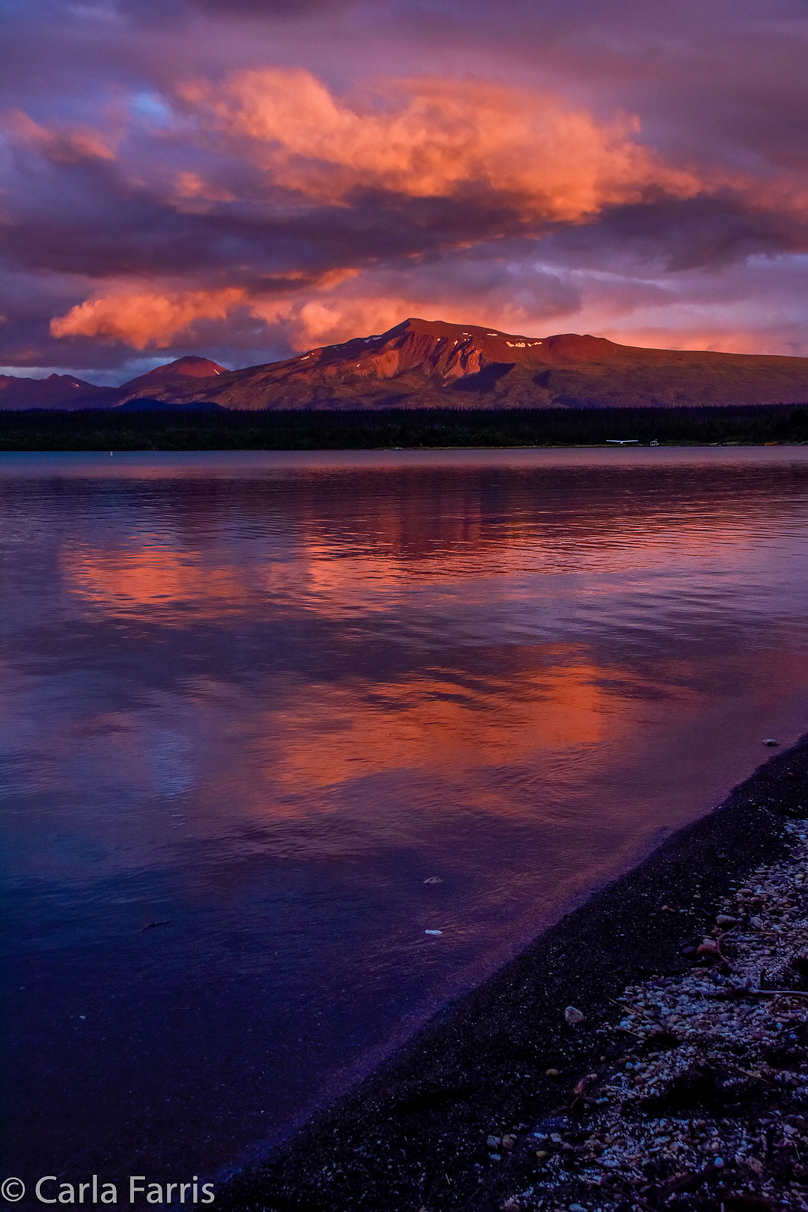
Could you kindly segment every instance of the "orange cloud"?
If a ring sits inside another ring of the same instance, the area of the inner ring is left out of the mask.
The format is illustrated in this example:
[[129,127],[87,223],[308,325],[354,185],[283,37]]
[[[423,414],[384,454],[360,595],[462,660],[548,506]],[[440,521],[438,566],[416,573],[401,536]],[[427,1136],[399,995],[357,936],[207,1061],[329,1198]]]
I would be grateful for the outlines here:
[[[233,72],[220,82],[190,81],[179,90],[203,140],[260,168],[267,194],[281,187],[304,201],[347,207],[360,191],[386,191],[409,197],[441,197],[491,211],[486,238],[495,238],[504,229],[585,223],[608,207],[663,195],[683,199],[726,183],[669,165],[639,141],[636,119],[599,120],[585,111],[569,109],[549,95],[476,80],[419,79],[384,82],[373,97],[346,99],[335,96],[313,74],[301,68],[268,68]],[[518,289],[511,298],[444,286],[422,290],[407,272],[402,283],[374,280],[374,269],[339,267],[318,279],[293,271],[279,294],[262,294],[260,286],[222,285],[184,289],[181,282],[120,282],[51,320],[50,333],[57,338],[82,337],[146,348],[169,348],[179,336],[190,338],[197,321],[224,320],[237,309],[269,324],[282,326],[293,349],[301,351],[364,333],[383,331],[410,315],[523,330],[540,327],[545,319],[575,310],[576,300],[520,301]],[[206,212],[219,203],[238,203],[235,194],[195,172],[183,171],[173,178],[168,201],[184,213]],[[22,115],[20,120],[29,138],[56,154],[55,137]],[[72,133],[68,149],[71,155],[92,146],[91,133]],[[469,243],[462,224],[456,233],[449,227],[445,245],[458,248]]]
[[[122,284],[110,292],[75,306],[63,315],[50,320],[50,332],[55,338],[88,337],[108,342],[122,341],[138,349],[169,347],[179,334],[188,333],[199,320],[223,320],[235,309],[245,309],[256,318],[268,323],[284,322],[289,325],[296,348],[309,348],[320,340],[331,339],[332,330],[346,331],[346,325],[372,314],[376,305],[372,300],[354,301],[353,306],[327,306],[310,299],[312,290],[330,291],[358,275],[356,270],[347,268],[327,271],[314,281],[301,273],[292,272],[284,277],[291,291],[304,285],[309,293],[299,296],[251,297],[244,288],[234,287],[205,290],[167,290]],[[400,304],[396,304],[396,317],[401,318]],[[390,304],[383,314],[391,314]]]
[[685,198],[701,191],[703,182],[693,173],[670,167],[635,139],[639,128],[635,118],[601,122],[585,111],[568,110],[552,97],[476,80],[413,79],[388,83],[369,101],[351,103],[334,97],[318,79],[303,68],[267,68],[234,72],[217,85],[200,79],[181,86],[180,96],[195,113],[202,127],[245,146],[246,154],[263,167],[271,182],[313,199],[345,200],[359,189],[381,189],[413,197],[466,197],[480,190],[517,199],[526,217],[551,222],[580,222],[610,205],[638,201],[654,191]]
[[3,118],[0,124],[18,143],[34,147],[53,163],[73,164],[88,160],[113,160],[116,154],[99,132],[89,127],[79,126],[63,130],[52,130],[37,123],[21,110],[14,110]]
[[415,302],[402,297],[351,297],[315,295],[298,301],[281,312],[277,307],[264,308],[261,304],[252,304],[252,314],[271,321],[286,320],[288,337],[293,349],[302,351],[348,339],[359,334],[384,332],[411,314],[423,314]]
[[175,182],[172,201],[176,209],[186,213],[206,213],[215,202],[233,202],[236,196],[228,190],[206,180],[197,173],[188,171],[179,173]]
[[[305,280],[294,294],[273,298],[252,297],[242,288],[164,292],[149,288],[119,289],[75,306],[63,316],[52,319],[49,330],[54,337],[88,337],[104,341],[123,341],[138,349],[169,347],[179,334],[189,333],[198,320],[224,319],[237,308],[268,324],[282,324],[293,349],[303,351],[368,333],[381,333],[412,315],[451,322],[489,324],[492,304],[484,298],[424,298],[415,293],[375,294],[372,283],[364,283],[357,270],[347,269],[324,274],[316,284]],[[517,332],[536,318],[517,304],[496,307],[499,325]],[[336,289],[348,281],[356,282],[348,294]],[[293,292],[296,278],[289,274],[289,286]]]
[[140,350],[147,347],[168,348],[178,334],[186,331],[199,319],[223,319],[234,307],[245,304],[247,293],[238,287],[209,291],[202,290],[166,293],[145,289],[117,292],[77,305],[63,316],[54,318],[50,324],[51,334],[56,337],[89,337],[107,341],[123,341]]

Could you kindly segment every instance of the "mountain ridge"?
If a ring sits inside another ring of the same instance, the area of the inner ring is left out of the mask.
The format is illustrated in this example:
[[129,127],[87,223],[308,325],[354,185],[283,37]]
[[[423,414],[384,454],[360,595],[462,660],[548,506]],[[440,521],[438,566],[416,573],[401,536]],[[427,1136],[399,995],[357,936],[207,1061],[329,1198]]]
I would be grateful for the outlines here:
[[168,404],[187,404],[194,398],[234,409],[492,408],[698,406],[808,401],[808,358],[650,349],[622,345],[600,337],[569,333],[540,338],[505,333],[495,329],[410,318],[384,333],[324,346],[282,361],[243,369],[176,388],[160,388],[155,395]]
[[[482,327],[410,318],[383,333],[319,347],[287,359],[231,371],[206,358],[190,355],[156,368],[116,388],[101,388],[72,379],[73,386],[43,388],[53,399],[63,390],[65,402],[15,406],[86,408],[129,406],[133,400],[150,400],[158,409],[203,404],[234,410],[296,409],[627,407],[685,407],[802,402],[808,400],[808,357],[637,348],[586,334],[566,333],[537,338]],[[4,389],[0,376],[0,408],[9,408],[15,395],[32,401],[36,393],[30,388]],[[14,383],[48,384],[50,380],[19,380]]]

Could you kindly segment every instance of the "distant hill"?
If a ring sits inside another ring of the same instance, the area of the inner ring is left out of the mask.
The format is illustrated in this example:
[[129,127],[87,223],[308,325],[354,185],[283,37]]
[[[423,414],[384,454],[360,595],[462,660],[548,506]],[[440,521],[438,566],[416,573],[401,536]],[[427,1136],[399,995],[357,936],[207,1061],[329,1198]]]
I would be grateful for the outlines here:
[[699,407],[703,406],[808,402],[808,358],[652,349],[628,346],[588,335],[564,334],[541,338],[513,335],[485,328],[409,319],[386,332],[316,349],[290,359],[234,371],[202,357],[185,357],[156,368],[114,389],[101,388],[61,375],[39,380],[0,377],[0,408],[132,408],[132,401],[149,400],[148,410],[205,404],[233,410],[298,409],[473,408]]
[[[125,383],[119,388],[101,387],[70,376],[53,374],[43,379],[0,375],[0,409],[73,409],[114,407],[133,397],[151,395],[155,387],[178,386],[188,381],[230,373],[217,363],[203,357],[187,356],[158,367]],[[166,402],[160,402],[154,407],[166,407]]]
[[[485,328],[409,319],[387,332],[317,349],[291,359],[197,379],[145,385],[135,391],[172,405],[204,400],[231,409],[481,408],[703,406],[808,401],[808,358],[664,350],[625,346],[597,337],[567,334],[538,338],[508,334]],[[132,383],[122,389],[130,399]]]
[[[107,403],[101,403],[109,394],[109,389],[97,386],[68,375],[52,374],[45,379],[0,375],[0,409],[9,410],[44,408],[61,410],[77,407],[105,407]],[[100,401],[93,405],[92,400]]]

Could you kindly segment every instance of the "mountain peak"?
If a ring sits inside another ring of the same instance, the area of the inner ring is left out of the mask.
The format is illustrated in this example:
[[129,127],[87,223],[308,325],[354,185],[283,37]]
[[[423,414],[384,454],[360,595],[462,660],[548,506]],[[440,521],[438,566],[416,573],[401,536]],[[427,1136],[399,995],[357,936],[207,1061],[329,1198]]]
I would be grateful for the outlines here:
[[138,389],[152,384],[156,385],[189,378],[205,378],[229,373],[226,368],[209,359],[194,355],[187,355],[168,363],[157,367],[121,385],[126,390]]

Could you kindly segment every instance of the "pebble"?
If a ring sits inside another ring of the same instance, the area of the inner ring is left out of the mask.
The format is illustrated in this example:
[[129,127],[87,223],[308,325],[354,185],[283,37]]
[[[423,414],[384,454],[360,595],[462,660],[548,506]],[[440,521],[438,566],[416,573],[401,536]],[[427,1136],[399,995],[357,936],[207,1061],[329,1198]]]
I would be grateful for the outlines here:
[[[501,1193],[523,1212],[586,1212],[580,1198],[592,1190],[597,1212],[618,1212],[632,1187],[642,1198],[636,1208],[671,1206],[689,1212],[698,1207],[720,1207],[726,1196],[743,1192],[750,1209],[757,1204],[786,1212],[808,1212],[802,1179],[795,1185],[789,1178],[808,1150],[808,998],[754,996],[765,968],[767,989],[808,988],[808,973],[800,969],[800,957],[808,958],[808,850],[804,822],[786,824],[792,852],[781,862],[761,867],[719,905],[714,920],[722,930],[721,943],[704,936],[697,964],[674,976],[653,976],[621,991],[619,1018],[596,1030],[604,1037],[598,1076],[570,1072],[570,1086],[581,1084],[583,1099],[574,1116],[560,1110],[558,1130],[549,1133],[552,1149],[536,1149],[533,1178],[519,1172],[524,1188]],[[666,1104],[671,1091],[699,1081],[706,1070],[728,1089],[729,1099],[707,1100],[697,1120],[699,1102]],[[709,1169],[714,1175],[710,1189],[685,1191],[671,1199],[666,1184]],[[662,1030],[675,1037],[676,1045],[642,1042]],[[582,1022],[584,1013],[571,1005],[563,1012],[567,1023]],[[546,1119],[530,1135],[544,1142]],[[778,1069],[778,1050],[788,1053],[788,1063]],[[735,1090],[751,1092],[739,1105],[733,1097]],[[560,1076],[552,1067],[546,1077]],[[721,951],[732,968],[723,966]],[[760,1145],[763,1131],[769,1144]]]

